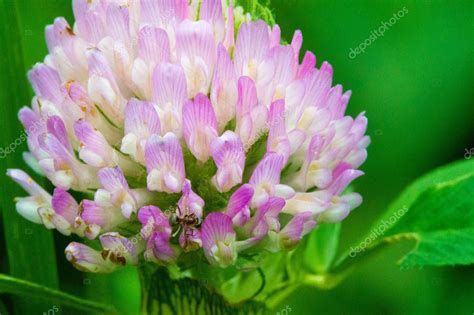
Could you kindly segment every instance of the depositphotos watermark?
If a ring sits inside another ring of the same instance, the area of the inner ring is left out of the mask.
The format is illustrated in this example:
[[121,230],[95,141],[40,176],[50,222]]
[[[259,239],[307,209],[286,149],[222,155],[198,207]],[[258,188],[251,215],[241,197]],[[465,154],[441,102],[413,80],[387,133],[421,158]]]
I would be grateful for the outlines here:
[[387,229],[395,224],[408,210],[408,206],[404,206],[394,213],[387,219],[383,219],[380,225],[378,225],[376,229],[372,230],[369,236],[368,236],[357,246],[355,248],[351,247],[349,256],[353,258],[359,253],[364,252],[367,247],[379,237],[383,235]]
[[55,305],[53,305],[53,307],[46,312],[43,312],[43,315],[54,315],[60,311],[59,307]]
[[466,147],[464,157],[466,159],[471,159],[472,156],[474,156],[474,148],[471,148],[469,151]]
[[364,53],[367,47],[369,46],[379,38],[384,37],[384,33],[391,27],[395,24],[408,13],[408,8],[404,7],[395,13],[393,15],[388,21],[381,22],[381,25],[376,29],[371,32],[370,36],[360,43],[355,49],[353,48],[350,49],[349,56],[350,59],[355,59],[359,54]]
[[287,304],[286,308],[283,309],[276,313],[276,315],[288,315],[292,310],[290,306],[288,305]]

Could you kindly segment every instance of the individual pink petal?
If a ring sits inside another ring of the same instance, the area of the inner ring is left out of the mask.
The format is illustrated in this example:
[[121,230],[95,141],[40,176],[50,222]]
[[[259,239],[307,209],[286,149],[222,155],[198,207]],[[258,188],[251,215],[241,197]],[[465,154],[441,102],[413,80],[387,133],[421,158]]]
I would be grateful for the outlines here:
[[75,20],[78,20],[89,8],[89,4],[88,0],[73,0],[72,2],[73,12]]
[[120,265],[134,265],[138,264],[138,255],[135,246],[132,241],[122,236],[116,232],[111,232],[100,235],[100,242],[103,248],[102,253],[102,257],[109,260],[114,263]]
[[124,128],[125,136],[122,140],[121,151],[131,155],[135,160],[144,163],[144,152],[147,139],[152,135],[161,135],[161,126],[158,114],[155,109],[153,104],[149,102],[140,101],[136,99],[130,99],[125,110],[125,115]]
[[239,138],[233,131],[226,131],[222,136],[213,140],[210,145],[210,150],[215,163],[218,169],[212,180],[217,189],[221,192],[225,192],[228,191],[237,184],[241,183],[243,172],[245,165],[245,152],[244,147]]
[[257,70],[259,65],[267,55],[270,48],[269,28],[266,23],[260,20],[255,22],[243,23],[240,27],[238,32],[234,54],[234,62],[237,75],[244,75],[249,76],[255,80],[257,76]]
[[237,85],[237,81],[234,68],[229,54],[225,47],[221,44],[218,45],[218,54],[216,68],[212,82],[211,93],[211,100],[215,111],[219,126],[219,130],[222,130],[235,115],[235,108],[238,96]]
[[223,13],[222,2],[221,0],[203,0],[201,4],[200,11],[200,19],[208,21],[212,25],[215,38],[216,42],[222,42],[224,38],[225,25]]
[[169,62],[170,58],[170,45],[167,33],[163,29],[147,25],[140,29],[138,36],[138,56],[142,59],[149,64],[154,65],[164,62]]
[[144,254],[146,260],[160,262],[171,262],[176,258],[169,241],[171,236],[171,228],[168,219],[158,207],[152,206],[147,206],[140,209],[138,216],[139,221],[142,223],[141,235],[147,240],[147,248]]
[[316,225],[316,221],[312,219],[312,212],[304,212],[298,214],[293,217],[279,233],[279,244],[281,249],[287,250],[291,250],[297,245],[304,235],[308,234]]
[[[56,186],[67,190],[73,186],[78,186],[82,189],[82,184],[87,184],[88,180],[82,183],[78,181],[80,177],[85,179],[85,177],[90,178],[89,170],[82,168],[70,151],[66,149],[56,137],[51,134],[46,133],[38,136],[38,142],[42,150],[46,152],[49,157],[39,161],[39,164],[44,172],[53,183]],[[90,181],[91,187],[95,185],[92,181]],[[80,171],[86,171],[81,174]]]
[[71,152],[72,152],[72,148],[70,144],[67,131],[65,126],[64,123],[60,117],[56,116],[52,116],[48,118],[47,123],[47,131],[58,139],[58,141],[62,144],[64,148]]
[[176,34],[176,44],[177,58],[183,68],[186,75],[187,87],[187,94],[190,99],[199,93],[208,94],[216,60],[216,54],[217,50],[211,25],[206,21],[198,21],[194,22],[189,20],[184,20],[178,27]]
[[293,49],[296,62],[300,61],[299,60],[299,53],[302,45],[303,39],[303,38],[302,34],[300,30],[296,30],[292,39],[291,46]]
[[97,49],[93,49],[87,52],[87,58],[89,69],[89,76],[96,75],[104,78],[111,84],[113,91],[118,91],[118,85],[116,81],[116,78],[112,69],[104,53]]
[[269,197],[273,196],[275,192],[275,185],[279,184],[280,180],[280,174],[283,168],[284,157],[278,154],[268,154],[257,166],[253,172],[249,182],[253,186],[255,193],[253,199],[253,204],[257,207],[266,203]]
[[66,259],[72,263],[74,267],[81,271],[88,272],[111,272],[115,270],[117,266],[111,262],[106,260],[102,257],[101,252],[95,250],[83,244],[75,242],[71,242],[66,248],[65,251]]
[[306,76],[309,72],[315,68],[316,64],[316,57],[312,52],[308,51],[307,51],[304,56],[301,64],[299,67],[298,71],[297,78],[302,78]]
[[60,188],[55,188],[52,199],[52,207],[55,213],[61,216],[67,220],[70,225],[74,225],[76,219],[79,214],[79,205],[73,197],[66,191]]
[[84,233],[89,239],[94,239],[102,231],[108,231],[114,228],[118,225],[126,221],[126,220],[121,214],[119,209],[112,206],[105,206],[99,205],[97,201],[83,200],[82,203],[82,210],[81,217],[87,227]]
[[281,198],[277,197],[270,197],[267,201],[258,208],[254,218],[252,220],[252,226],[251,230],[253,235],[260,239],[267,235],[269,231],[274,231],[278,232],[280,229],[279,215],[283,208],[285,204],[285,200]]
[[310,212],[314,215],[320,214],[326,210],[331,206],[331,199],[333,196],[332,194],[326,191],[315,191],[317,192],[303,193],[298,192],[292,199],[286,200],[285,208],[284,206],[283,212],[295,215],[299,213],[306,212]]
[[[298,62],[294,57],[294,52],[291,46],[277,46],[272,49],[270,56],[272,61],[271,80],[270,86],[263,92],[265,96],[264,96],[263,104],[268,104],[273,101],[285,98],[287,87],[296,78]],[[262,80],[259,80],[260,85]]]
[[183,108],[183,132],[185,140],[190,150],[199,161],[206,162],[210,155],[210,143],[217,135],[217,120],[212,106],[208,98],[202,94],[197,94],[193,102],[186,102]]
[[172,248],[170,244],[169,238],[164,237],[158,233],[154,233],[147,241],[147,247],[144,253],[144,257],[146,261],[151,261],[159,263],[171,263],[176,260],[176,255]]
[[232,221],[230,217],[222,213],[214,212],[207,215],[202,226],[201,235],[204,252],[206,257],[211,264],[226,267],[233,264],[237,258],[237,254],[235,246],[236,233],[234,231],[232,227]]
[[363,175],[364,174],[363,172],[359,170],[347,169],[341,173],[339,177],[336,178],[328,189],[328,191],[332,193],[333,195],[337,195],[341,194],[348,185],[355,179]]
[[270,108],[268,121],[269,129],[267,144],[267,152],[277,153],[285,158],[283,164],[287,164],[286,163],[290,154],[290,145],[288,136],[286,132],[285,119],[285,104],[283,100],[280,100],[273,103]]
[[250,202],[252,198],[254,192],[252,186],[248,184],[244,184],[235,191],[230,198],[228,204],[227,209],[225,213],[232,218],[233,224],[238,226],[242,226],[247,223],[250,218]]
[[160,118],[162,130],[163,133],[170,132],[174,132],[179,135],[181,134],[182,114],[182,108],[184,103],[187,99],[187,91],[186,78],[182,68],[176,65],[165,63],[160,63],[155,69],[153,73],[152,84],[152,100],[160,109]]
[[183,155],[180,143],[176,136],[172,133],[168,133],[163,137],[153,135],[148,141],[145,148],[145,161],[147,168],[148,175],[147,178],[147,186],[149,190],[163,191],[166,192],[173,193],[181,191],[185,176]]
[[247,150],[261,137],[268,127],[267,124],[268,111],[267,107],[263,105],[259,105],[257,97],[256,88],[255,84],[251,78],[247,77],[240,77],[238,83],[238,99],[236,111],[236,131],[244,145],[245,149]]
[[56,214],[54,210],[49,207],[38,207],[37,211],[41,219],[44,226],[48,229],[55,229],[62,234],[67,236],[71,235],[72,231],[72,225],[65,218],[58,214]]
[[115,166],[117,163],[117,157],[113,149],[101,133],[93,128],[87,120],[79,120],[74,125],[74,130],[77,137],[80,142],[80,148],[79,155],[81,159],[91,166],[100,167]]
[[[153,206],[145,206],[140,209],[138,213],[138,219],[143,227],[142,234],[146,239],[154,229],[157,229],[157,232],[163,233],[166,235],[171,235],[171,227],[168,219],[159,207]],[[146,228],[150,225],[152,227],[148,230],[144,229]],[[163,229],[159,229],[159,227],[163,227]]]
[[73,32],[67,21],[63,17],[59,17],[54,20],[54,25],[47,25],[45,32],[48,50],[52,56],[55,52],[55,48],[59,46],[63,49],[64,53],[71,59],[73,52],[73,45],[75,37]]
[[232,3],[230,3],[228,9],[225,38],[223,43],[226,48],[229,49],[234,46],[235,37],[234,34],[234,9]]
[[65,91],[61,84],[61,80],[56,70],[44,64],[36,64],[33,69],[28,72],[28,77],[35,91],[36,95],[40,96],[51,101],[55,103],[60,103],[64,98]]
[[177,216],[181,218],[192,215],[200,220],[202,218],[203,210],[205,202],[201,197],[192,190],[190,181],[186,179],[183,185],[182,195],[178,202]]
[[18,117],[27,133],[32,135],[36,134],[37,135],[43,132],[47,132],[45,128],[46,126],[45,122],[41,120],[41,116],[30,108],[25,106],[21,108],[18,114]]
[[110,194],[110,202],[121,209],[123,214],[125,218],[130,218],[131,214],[137,212],[137,201],[131,190],[130,190],[127,182],[122,172],[118,166],[113,168],[104,168],[99,171],[97,175],[102,187]]
[[331,206],[325,211],[317,216],[318,222],[327,223],[334,223],[339,222],[346,218],[351,211],[362,203],[362,197],[357,193],[349,193],[339,197],[336,196],[332,198],[331,202]]
[[140,0],[140,7],[142,15],[141,18],[144,23],[161,26],[162,25],[166,25],[172,21],[179,21],[185,19],[188,15],[188,5],[187,0],[178,0],[174,1],[164,0]]
[[256,88],[254,81],[250,78],[245,76],[241,76],[238,81],[238,101],[236,110],[237,116],[237,124],[241,118],[247,113],[248,113],[257,106],[258,106],[258,102]]
[[89,42],[93,44],[96,44],[100,42],[100,40],[106,36],[106,26],[104,22],[103,18],[99,12],[92,10],[87,10],[80,15],[76,17],[76,21],[77,29],[80,35]]
[[155,109],[152,103],[138,100],[133,98],[134,99],[130,99],[125,110],[125,123],[124,128],[125,134],[133,133],[142,136],[146,136],[154,134],[160,135],[161,131],[159,118]]
[[108,33],[111,37],[124,43],[128,43],[130,41],[129,22],[130,24],[129,13],[129,9],[125,6],[120,6],[116,3],[112,2],[107,5],[106,22]]
[[270,48],[277,47],[275,46],[280,46],[281,38],[281,30],[278,24],[275,24],[272,28],[270,36]]
[[222,9],[222,2],[219,0],[203,0],[201,4],[200,11],[200,19],[205,20],[207,20],[211,22],[215,22],[220,21],[223,23],[224,19]]
[[7,175],[11,178],[18,184],[27,192],[32,196],[41,196],[44,200],[49,201],[51,200],[51,195],[34,181],[29,175],[22,170],[18,169],[7,169]]

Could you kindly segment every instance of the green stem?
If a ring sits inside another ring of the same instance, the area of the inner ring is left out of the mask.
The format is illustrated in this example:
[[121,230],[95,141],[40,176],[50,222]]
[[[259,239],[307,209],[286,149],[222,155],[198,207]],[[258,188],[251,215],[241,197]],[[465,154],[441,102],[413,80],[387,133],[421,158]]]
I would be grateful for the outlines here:
[[71,307],[75,309],[94,314],[118,314],[116,310],[109,306],[83,299],[58,291],[31,282],[1,274],[0,275],[0,293],[5,293],[30,297],[40,298],[59,305]]
[[200,281],[188,278],[176,279],[172,279],[166,269],[149,264],[146,264],[140,267],[140,279],[142,286],[141,315],[170,314],[177,315],[184,314],[188,315],[211,314],[216,315],[260,314],[264,314],[266,310],[264,304],[252,301],[238,304],[231,304],[222,296],[212,288],[205,285]]

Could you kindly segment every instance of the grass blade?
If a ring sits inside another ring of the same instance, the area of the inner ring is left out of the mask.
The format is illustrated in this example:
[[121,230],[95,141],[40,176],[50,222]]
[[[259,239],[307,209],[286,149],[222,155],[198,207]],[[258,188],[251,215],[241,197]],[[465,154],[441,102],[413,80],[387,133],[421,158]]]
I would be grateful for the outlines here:
[[118,314],[116,310],[109,306],[86,300],[55,290],[27,281],[0,274],[0,293],[6,293],[24,296],[25,297],[32,297],[46,300],[50,303],[69,307],[90,313],[99,314]]
[[[0,29],[0,39],[2,50],[2,57],[0,61],[0,107],[2,132],[0,134],[0,143],[2,150],[0,157],[0,175],[6,184],[2,186],[2,192],[0,196],[0,205],[4,223],[3,230],[5,234],[9,270],[10,274],[16,277],[29,280],[53,288],[57,288],[58,284],[53,239],[52,234],[43,227],[28,222],[16,213],[13,198],[17,196],[26,195],[23,191],[8,179],[3,177],[7,168],[24,167],[21,157],[21,152],[25,150],[25,144],[21,137],[23,130],[17,119],[17,112],[20,107],[30,102],[29,86],[26,77],[21,40],[21,31],[19,23],[17,1],[0,1],[0,17],[3,25]],[[49,307],[49,304],[38,304],[34,298],[26,300],[16,300],[16,313],[27,314],[37,313],[39,308]],[[14,152],[8,153],[4,150],[11,145]]]

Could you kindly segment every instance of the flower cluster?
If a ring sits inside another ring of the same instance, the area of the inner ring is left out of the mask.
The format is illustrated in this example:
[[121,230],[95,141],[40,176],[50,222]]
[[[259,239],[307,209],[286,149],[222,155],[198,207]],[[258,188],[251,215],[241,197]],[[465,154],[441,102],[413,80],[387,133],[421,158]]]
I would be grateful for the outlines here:
[[332,67],[324,61],[318,70],[315,56],[308,51],[299,64],[302,35],[297,31],[289,45],[282,45],[278,25],[270,26],[262,20],[254,21],[240,8],[221,0],[188,1],[184,0],[73,0],[75,23],[72,29],[62,17],[45,29],[49,55],[29,72],[29,78],[36,93],[31,106],[22,108],[18,115],[28,134],[29,152],[24,156],[31,167],[48,178],[55,187],[52,195],[37,184],[22,170],[9,170],[7,174],[29,193],[28,197],[17,198],[17,211],[26,218],[66,235],[75,234],[91,240],[99,239],[100,250],[75,242],[66,247],[66,258],[79,269],[94,272],[109,272],[122,265],[139,263],[140,259],[166,265],[175,263],[190,252],[202,250],[209,263],[223,267],[234,264],[239,253],[264,250],[275,251],[292,249],[317,223],[337,222],[345,218],[362,200],[358,193],[344,193],[346,187],[363,173],[357,169],[366,160],[369,138],[365,135],[367,120],[363,113],[354,119],[344,115],[350,96],[340,85],[332,86]]

